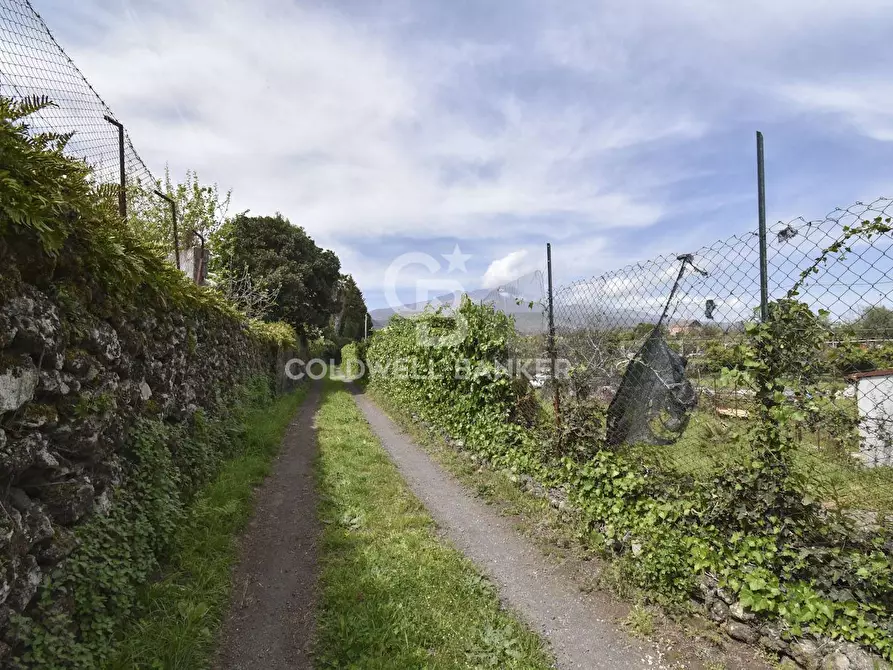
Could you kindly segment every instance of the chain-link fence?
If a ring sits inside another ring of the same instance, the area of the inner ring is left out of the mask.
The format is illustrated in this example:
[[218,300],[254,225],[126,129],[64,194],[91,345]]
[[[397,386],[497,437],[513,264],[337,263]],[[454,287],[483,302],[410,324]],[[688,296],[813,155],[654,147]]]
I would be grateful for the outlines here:
[[[493,305],[496,310],[513,315],[516,333],[514,340],[509,343],[509,354],[512,359],[521,359],[533,362],[549,357],[547,336],[548,328],[548,313],[546,309],[547,290],[545,277],[541,271],[536,270],[491,290],[482,302]],[[539,383],[544,383],[546,379],[543,373],[539,373]]]
[[[554,419],[561,435],[571,435],[582,420],[590,437],[596,424],[601,433],[597,442],[613,448],[641,449],[666,467],[688,474],[707,474],[750,457],[747,435],[754,427],[758,411],[755,391],[747,376],[756,356],[747,326],[761,321],[760,239],[757,232],[736,236],[684,254],[669,254],[588,279],[555,287],[551,297],[554,346],[550,345],[549,295],[541,276],[542,293],[529,290],[529,277],[496,289],[487,300],[501,310],[514,313],[518,331],[510,353],[514,358],[546,360],[530,383],[539,390],[541,415]],[[848,503],[893,509],[893,238],[889,231],[893,201],[884,198],[836,210],[820,220],[797,219],[769,226],[767,233],[767,307],[770,311],[790,304],[804,307],[789,325],[794,329],[784,361],[782,402],[797,411],[794,432],[796,468]],[[851,233],[865,221],[878,223],[873,236]],[[556,275],[561,273],[561,247],[557,247],[552,260]],[[829,249],[812,274],[801,277]],[[551,359],[555,355],[556,383],[552,384]],[[787,295],[802,280],[796,294]]]
[[[33,131],[72,134],[65,148],[68,155],[86,161],[93,169],[95,179],[100,183],[120,185],[123,166],[128,221],[133,225],[135,215],[159,208],[159,202],[154,190],[159,184],[134,148],[123,126],[123,159],[118,125],[120,121],[53,37],[47,26],[28,0],[0,0],[0,95],[15,99],[47,97],[53,104],[28,117],[28,122]],[[173,220],[166,224],[172,228],[165,236],[164,248],[174,263]],[[162,204],[165,217],[170,216],[166,204]]]
[[[66,147],[71,155],[86,160],[94,169],[98,180],[117,184],[120,170],[118,129],[104,117],[116,119],[115,115],[56,41],[39,15],[27,0],[0,0],[0,93],[13,98],[23,98],[31,96],[48,96],[55,106],[40,112],[31,122],[37,130],[74,134]],[[125,171],[128,178],[154,185],[155,179],[133,147],[125,132]]]
[[[669,467],[689,472],[712,470],[747,456],[744,439],[756,416],[754,385],[745,383],[754,359],[753,343],[746,330],[761,319],[761,285],[759,235],[755,233],[730,238],[690,253],[666,255],[599,276],[555,288],[552,298],[561,418],[584,405],[602,421],[604,443],[617,448],[650,448]],[[859,203],[818,220],[797,219],[770,227],[767,237],[768,310],[791,304],[804,307],[790,324],[794,330],[785,355],[783,402],[797,410],[795,437],[799,467],[810,477],[823,477],[834,489],[885,487],[893,458],[893,239],[888,232],[893,203],[885,198],[867,204]],[[850,232],[865,221],[877,223],[874,237]],[[862,465],[879,469],[865,481],[853,482]],[[802,278],[803,272],[815,265],[817,270]],[[560,250],[553,261],[560,268]],[[863,491],[869,499],[877,492]]]

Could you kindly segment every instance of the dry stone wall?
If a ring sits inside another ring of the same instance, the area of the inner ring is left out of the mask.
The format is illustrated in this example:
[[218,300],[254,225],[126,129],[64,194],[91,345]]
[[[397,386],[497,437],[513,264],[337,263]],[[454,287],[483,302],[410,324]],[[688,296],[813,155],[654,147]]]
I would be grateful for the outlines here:
[[[162,304],[110,307],[90,287],[75,284],[38,286],[24,281],[9,256],[0,273],[0,633],[7,629],[12,615],[28,611],[42,582],[78,545],[77,528],[91,517],[109,513],[128,468],[128,434],[135,422],[144,417],[179,424],[193,420],[197,412],[210,415],[224,406],[235,388],[252,377],[267,376],[276,390],[286,390],[288,382],[280,372],[290,353],[253,335],[245,323],[221,309],[168,310]],[[0,660],[10,653],[10,645],[0,641]]]

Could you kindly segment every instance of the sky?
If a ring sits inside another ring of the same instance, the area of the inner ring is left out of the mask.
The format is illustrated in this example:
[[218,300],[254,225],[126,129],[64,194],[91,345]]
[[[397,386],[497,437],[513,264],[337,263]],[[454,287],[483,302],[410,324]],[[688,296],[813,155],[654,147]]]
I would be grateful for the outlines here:
[[765,134],[768,218],[773,221],[821,217],[834,208],[893,194],[893,50],[889,46],[893,7],[888,0],[753,0],[747,3],[710,0],[567,0],[559,3],[528,0],[347,0],[336,2],[284,0],[32,0],[57,39],[128,130],[134,146],[156,176],[168,165],[175,177],[192,168],[205,181],[233,190],[232,212],[281,213],[342,259],[343,270],[354,275],[371,308],[418,299],[420,291],[488,288],[545,265],[545,242],[551,242],[556,284],[593,276],[660,254],[685,252],[757,228],[755,130]]

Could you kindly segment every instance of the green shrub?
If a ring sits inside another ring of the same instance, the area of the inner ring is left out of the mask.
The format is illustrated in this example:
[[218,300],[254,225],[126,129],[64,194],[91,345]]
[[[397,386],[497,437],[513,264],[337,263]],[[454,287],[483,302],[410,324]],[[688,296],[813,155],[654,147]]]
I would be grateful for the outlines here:
[[[695,592],[702,575],[710,574],[736,595],[750,611],[782,620],[785,636],[798,636],[808,632],[858,642],[889,658],[893,655],[893,560],[884,550],[886,536],[882,531],[869,537],[852,529],[845,519],[823,512],[787,468],[786,438],[793,426],[806,418],[767,403],[761,418],[770,429],[752,431],[752,458],[713,477],[692,478],[667,473],[639,453],[631,455],[601,449],[599,411],[583,402],[572,406],[563,436],[564,457],[545,447],[546,437],[512,420],[524,392],[499,370],[512,329],[511,318],[465,300],[455,315],[427,314],[411,319],[396,317],[372,338],[368,353],[372,387],[498,466],[530,475],[546,487],[563,490],[597,536],[621,555],[624,575],[664,605],[683,606]],[[783,386],[778,373],[796,365],[807,381],[815,370],[802,367],[800,359],[821,344],[822,332],[807,338],[803,329],[816,321],[800,302],[778,302],[767,324],[754,324],[730,360],[742,384],[759,383],[772,399]],[[473,373],[453,375],[457,369]]]
[[365,341],[353,341],[344,345],[341,350],[340,363],[345,374],[355,377],[364,376],[367,362],[366,360],[367,344]]
[[267,322],[255,319],[251,319],[249,322],[250,331],[259,339],[264,340],[282,349],[295,350],[298,348],[298,341],[296,332],[289,324],[282,322]]
[[522,426],[512,420],[517,406],[522,400],[519,387],[505,370],[509,357],[508,346],[514,331],[512,318],[487,306],[476,305],[465,297],[454,315],[433,312],[409,319],[395,316],[385,330],[376,332],[369,344],[367,355],[371,383],[455,437],[463,439],[491,457],[498,458],[523,445],[525,431]]

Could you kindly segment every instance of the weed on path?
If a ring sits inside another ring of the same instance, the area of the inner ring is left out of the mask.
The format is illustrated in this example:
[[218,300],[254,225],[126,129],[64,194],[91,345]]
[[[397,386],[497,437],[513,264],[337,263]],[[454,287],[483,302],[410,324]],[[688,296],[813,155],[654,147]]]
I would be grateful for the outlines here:
[[123,670],[142,668],[177,670],[194,670],[207,667],[214,652],[214,644],[228,604],[231,590],[231,569],[238,557],[237,533],[244,527],[252,514],[255,488],[269,472],[275,455],[280,449],[285,431],[306,395],[307,387],[302,385],[296,392],[276,399],[271,405],[248,412],[238,455],[224,463],[216,478],[196,496],[186,520],[178,531],[174,543],[176,550],[163,579],[146,586],[142,594],[143,615],[123,631],[119,652],[108,667]]

